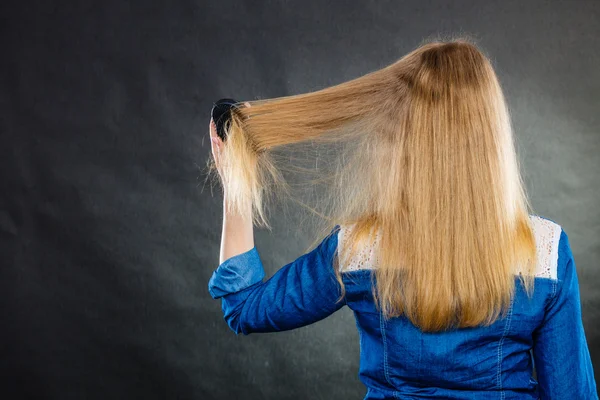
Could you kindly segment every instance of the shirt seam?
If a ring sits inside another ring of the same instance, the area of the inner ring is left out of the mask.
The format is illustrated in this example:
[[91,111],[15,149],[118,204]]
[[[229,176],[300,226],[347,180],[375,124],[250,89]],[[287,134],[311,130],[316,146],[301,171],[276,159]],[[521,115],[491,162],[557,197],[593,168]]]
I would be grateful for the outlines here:
[[507,320],[502,336],[499,341],[498,348],[498,353],[497,376],[497,385],[500,390],[500,399],[503,400],[505,399],[505,393],[503,389],[502,380],[502,365],[503,349],[503,345],[504,341],[507,336],[510,329],[512,318],[513,307],[514,301],[514,295],[511,300],[507,317]]
[[380,324],[380,328],[382,337],[383,351],[384,376],[392,391],[394,398],[397,398],[397,394],[389,376],[389,371],[387,349],[387,340],[385,332],[385,326],[384,317],[381,311],[379,314]]

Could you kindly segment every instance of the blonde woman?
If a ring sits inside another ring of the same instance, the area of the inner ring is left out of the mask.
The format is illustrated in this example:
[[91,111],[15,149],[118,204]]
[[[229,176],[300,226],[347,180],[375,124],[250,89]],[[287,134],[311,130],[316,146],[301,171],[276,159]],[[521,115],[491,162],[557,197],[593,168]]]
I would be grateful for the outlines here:
[[[317,322],[346,305],[354,312],[360,335],[360,378],[367,388],[365,399],[599,399],[582,320],[577,273],[567,234],[557,222],[532,213],[519,169],[510,118],[501,87],[488,57],[469,38],[425,43],[391,65],[342,84],[305,94],[236,104],[232,110],[224,142],[217,135],[213,120],[210,125],[214,172],[218,171],[224,192],[224,220],[219,264],[207,286],[212,297],[222,301],[222,310],[231,330],[244,334],[289,330]],[[274,190],[290,195],[290,187],[283,175],[288,158],[276,158],[278,149],[305,143],[316,149],[334,147],[316,168],[318,181],[325,184],[313,209],[324,225],[315,248],[288,264],[267,280],[253,236],[253,225],[266,226],[267,195]],[[537,380],[531,375],[535,365]]]

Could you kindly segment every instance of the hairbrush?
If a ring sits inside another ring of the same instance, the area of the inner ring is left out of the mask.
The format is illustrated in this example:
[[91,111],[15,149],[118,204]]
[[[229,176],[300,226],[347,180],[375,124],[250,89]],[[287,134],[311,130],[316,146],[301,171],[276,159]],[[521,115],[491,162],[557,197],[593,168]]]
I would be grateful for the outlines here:
[[211,116],[216,126],[217,135],[221,138],[222,142],[226,140],[225,124],[231,117],[231,110],[233,106],[239,103],[236,100],[228,98],[224,98],[219,100],[214,103],[211,112]]

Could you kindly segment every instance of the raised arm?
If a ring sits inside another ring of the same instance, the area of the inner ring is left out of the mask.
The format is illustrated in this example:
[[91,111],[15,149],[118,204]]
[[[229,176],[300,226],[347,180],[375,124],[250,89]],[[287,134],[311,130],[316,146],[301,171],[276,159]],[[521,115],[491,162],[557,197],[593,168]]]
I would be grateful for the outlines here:
[[264,269],[256,246],[244,253],[225,260],[213,273],[208,285],[209,292],[214,299],[221,298],[224,317],[231,329],[237,334],[241,333],[245,335],[255,332],[271,332],[288,330],[314,323],[328,316],[345,305],[345,299],[337,302],[342,290],[335,276],[332,263],[337,244],[337,225],[328,236],[324,238],[316,248],[284,266],[269,279],[264,282]]
[[543,323],[534,333],[534,343],[533,352],[541,399],[598,399],[596,386],[592,364],[584,330],[582,318],[578,279],[575,263],[571,250],[567,234],[562,230],[560,238],[558,252],[558,278],[553,295],[546,308],[546,313]]

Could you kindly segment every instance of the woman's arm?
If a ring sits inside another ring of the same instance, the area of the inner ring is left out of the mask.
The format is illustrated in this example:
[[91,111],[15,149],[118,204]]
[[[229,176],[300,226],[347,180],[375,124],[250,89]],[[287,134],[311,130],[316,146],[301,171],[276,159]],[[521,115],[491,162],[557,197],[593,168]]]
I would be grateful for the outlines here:
[[253,224],[251,220],[251,211],[249,207],[240,214],[234,212],[228,209],[227,204],[227,193],[224,193],[223,200],[223,218],[222,235],[220,251],[220,264],[230,258],[241,254],[248,251],[254,247]]
[[[241,254],[248,251],[254,247],[253,225],[252,218],[252,204],[247,205],[238,213],[228,208],[228,195],[226,190],[224,190],[223,199],[223,218],[222,235],[220,251],[220,263],[227,259]],[[217,134],[215,121],[211,118],[209,124],[209,133],[211,141],[211,150],[221,181],[223,178],[220,166],[221,151],[225,144]],[[246,102],[245,105],[250,108],[250,104]]]
[[209,282],[208,288],[212,297],[216,299],[221,298],[223,315],[229,326],[236,334],[241,333],[245,335],[255,332],[271,332],[288,330],[314,323],[328,316],[345,305],[345,299],[338,300],[341,293],[341,288],[335,276],[333,264],[333,259],[337,246],[337,226],[315,249],[284,266],[267,281],[263,281],[265,274],[259,254],[255,247],[246,252],[225,260],[214,272]]
[[558,253],[558,275],[553,296],[546,307],[546,313],[543,323],[534,333],[533,355],[542,399],[598,399],[593,369],[582,320],[578,279],[576,269],[567,234],[561,230]]

